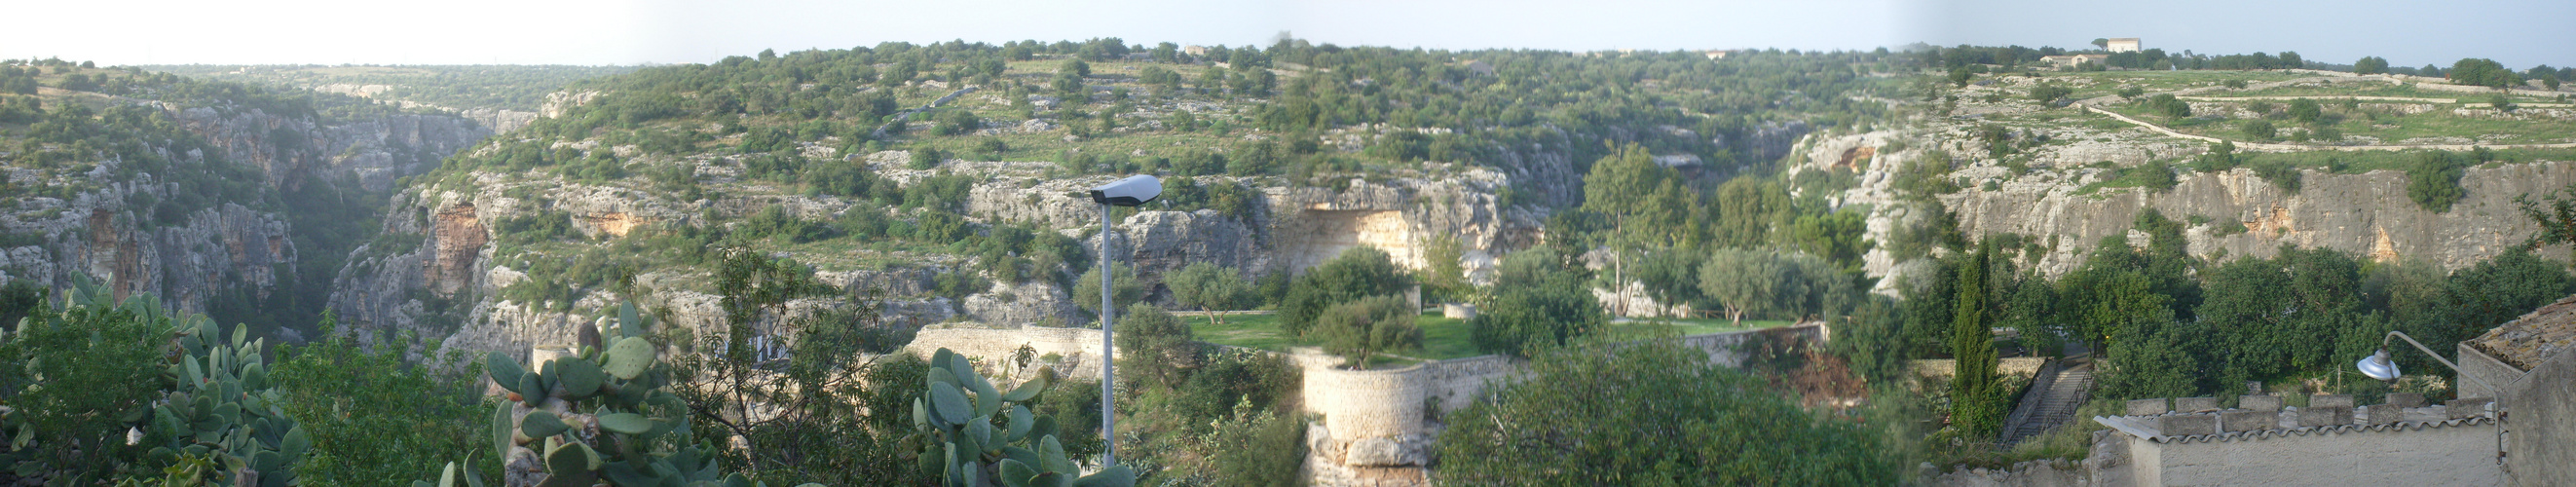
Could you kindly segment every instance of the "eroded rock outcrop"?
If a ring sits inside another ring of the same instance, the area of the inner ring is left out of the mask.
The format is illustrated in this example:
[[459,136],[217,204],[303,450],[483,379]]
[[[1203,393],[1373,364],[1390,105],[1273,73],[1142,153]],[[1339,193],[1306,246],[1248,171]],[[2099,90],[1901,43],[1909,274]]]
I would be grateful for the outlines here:
[[490,128],[465,118],[437,115],[382,115],[329,123],[299,116],[272,114],[256,109],[194,107],[186,108],[162,105],[184,128],[209,140],[228,160],[259,167],[273,187],[289,188],[307,174],[326,181],[354,177],[368,191],[390,190],[397,178],[427,171],[445,158],[495,133]]
[[129,206],[130,195],[169,196],[169,184],[119,184],[100,191],[80,194],[70,201],[40,197],[26,199],[18,212],[0,212],[0,233],[39,236],[39,242],[0,250],[0,280],[27,279],[56,289],[67,288],[76,276],[87,276],[106,286],[120,298],[137,293],[152,293],[169,308],[204,312],[211,297],[240,285],[250,288],[253,297],[265,297],[278,284],[279,272],[293,272],[296,252],[283,217],[230,203],[185,213],[175,222],[165,221],[150,208]]
[[[2166,192],[2116,188],[2091,195],[2074,194],[2078,184],[2039,181],[2003,183],[1994,191],[1970,190],[1940,198],[1958,215],[1961,230],[1972,234],[2015,233],[2057,240],[2057,250],[2038,262],[2039,269],[2055,275],[2080,265],[2084,251],[2108,236],[2128,237],[2137,215],[2150,208],[2173,220],[2185,222],[2190,252],[2198,256],[2272,256],[2283,244],[2304,248],[2329,248],[2377,259],[2416,258],[2456,270],[2519,246],[2538,230],[2537,224],[2521,214],[2513,199],[2520,195],[2549,193],[2576,183],[2576,162],[2538,162],[2468,169],[2460,183],[2468,194],[2445,213],[2424,210],[2408,197],[2406,173],[2387,170],[2348,175],[2305,170],[2299,192],[2288,192],[2246,169],[2181,175],[2177,186]],[[2540,252],[2554,258],[2566,252]],[[2234,234],[2231,222],[2245,229]]]
[[[279,285],[281,275],[294,273],[298,254],[287,218],[276,210],[245,206],[249,202],[219,202],[193,209],[152,203],[179,200],[185,183],[165,181],[148,172],[129,175],[119,172],[122,160],[100,160],[86,177],[105,186],[67,198],[31,197],[20,199],[16,211],[0,214],[0,233],[40,236],[43,241],[0,250],[0,277],[31,279],[58,289],[69,285],[77,274],[98,279],[121,296],[143,291],[159,296],[167,307],[203,312],[219,293],[245,287],[248,299],[263,299]],[[240,164],[259,170],[261,194],[295,190],[303,184],[340,184],[351,179],[371,190],[388,189],[397,178],[426,170],[446,155],[490,134],[466,119],[433,115],[389,115],[333,121],[238,107],[186,107],[159,101],[123,100],[164,111],[180,128],[204,138],[213,151],[159,151],[175,165]]]

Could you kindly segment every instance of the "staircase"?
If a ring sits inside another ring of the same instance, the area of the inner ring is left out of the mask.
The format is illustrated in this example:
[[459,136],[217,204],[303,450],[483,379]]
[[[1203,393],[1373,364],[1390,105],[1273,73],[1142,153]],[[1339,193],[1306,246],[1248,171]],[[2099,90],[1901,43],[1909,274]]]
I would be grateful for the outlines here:
[[2031,437],[2039,435],[2072,419],[2078,409],[2088,401],[2093,383],[2092,364],[2083,358],[2069,358],[2071,364],[2053,374],[2041,374],[2040,381],[2026,395],[2001,436],[2001,443],[2007,448]]

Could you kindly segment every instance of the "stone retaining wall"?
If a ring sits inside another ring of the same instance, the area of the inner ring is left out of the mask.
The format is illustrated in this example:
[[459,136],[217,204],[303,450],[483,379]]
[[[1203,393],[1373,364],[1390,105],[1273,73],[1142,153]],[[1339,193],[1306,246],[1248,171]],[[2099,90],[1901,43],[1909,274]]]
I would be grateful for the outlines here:
[[[1998,359],[1996,372],[2001,375],[2035,376],[2050,359],[2046,357],[2012,357]],[[1956,361],[1952,359],[1922,359],[1911,361],[1914,372],[1919,375],[1927,377],[1951,377],[1955,375]]]

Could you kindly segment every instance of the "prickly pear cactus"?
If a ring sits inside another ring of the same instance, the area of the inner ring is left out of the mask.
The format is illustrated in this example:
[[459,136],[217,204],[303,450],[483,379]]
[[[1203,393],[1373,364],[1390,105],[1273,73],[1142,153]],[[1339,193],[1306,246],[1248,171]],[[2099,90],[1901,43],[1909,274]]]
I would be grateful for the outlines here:
[[134,313],[134,318],[149,323],[168,323],[174,338],[163,377],[168,381],[160,399],[149,410],[137,409],[120,418],[133,426],[127,438],[128,445],[149,445],[146,455],[154,464],[195,466],[185,476],[173,471],[174,478],[228,487],[284,487],[298,484],[294,472],[312,446],[298,424],[277,405],[283,397],[268,380],[263,354],[264,340],[249,340],[247,327],[236,327],[227,339],[215,322],[203,315],[167,313],[150,295],[138,294],[119,304],[105,290],[85,281],[76,283],[66,296],[65,307],[121,308]]
[[[671,382],[667,368],[658,362],[659,347],[645,337],[653,321],[630,304],[620,306],[614,329],[601,333],[605,348],[584,346],[574,353],[530,368],[496,351],[485,358],[491,379],[509,392],[509,401],[498,405],[493,414],[491,436],[505,471],[504,487],[585,487],[592,486],[753,487],[761,485],[740,476],[720,473],[713,454],[691,442],[688,411],[683,400],[663,389]],[[438,483],[415,481],[414,487],[456,487],[460,480],[468,487],[483,487],[482,480],[452,462]]]
[[926,379],[927,393],[913,403],[914,425],[926,448],[919,455],[919,465],[926,476],[943,479],[942,485],[961,487],[1007,486],[1012,487],[1126,487],[1134,485],[1135,475],[1128,466],[1116,465],[1083,477],[1078,466],[1069,459],[1055,433],[1058,427],[1052,417],[1033,415],[1027,407],[1053,380],[1051,369],[1043,370],[1037,378],[1004,391],[985,379],[966,358],[943,347],[935,352]]

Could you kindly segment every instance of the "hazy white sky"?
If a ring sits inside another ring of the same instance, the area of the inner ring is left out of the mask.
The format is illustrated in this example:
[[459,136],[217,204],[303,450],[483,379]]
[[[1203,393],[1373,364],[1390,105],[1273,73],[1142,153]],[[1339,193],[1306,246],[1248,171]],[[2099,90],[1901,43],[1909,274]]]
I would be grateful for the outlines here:
[[1262,44],[1282,30],[1315,42],[1433,48],[1654,49],[1708,48],[1867,49],[1915,42],[2081,46],[2095,37],[2143,37],[2150,47],[2213,53],[2297,51],[2311,59],[2346,62],[2364,55],[2381,55],[2400,65],[2447,64],[2462,57],[2492,57],[2512,67],[2576,64],[2576,1],[2518,0],[2248,2],[2243,0],[2192,0],[2114,3],[2037,0],[1774,0],[1761,1],[1525,0],[1439,1],[1376,0],[908,1],[447,0],[414,2],[289,0],[223,1],[90,0],[33,2],[8,7],[11,28],[0,29],[0,58],[54,57],[112,64],[614,64],[703,62],[760,51],[861,46],[885,42],[1059,40],[1114,36],[1132,43]]

